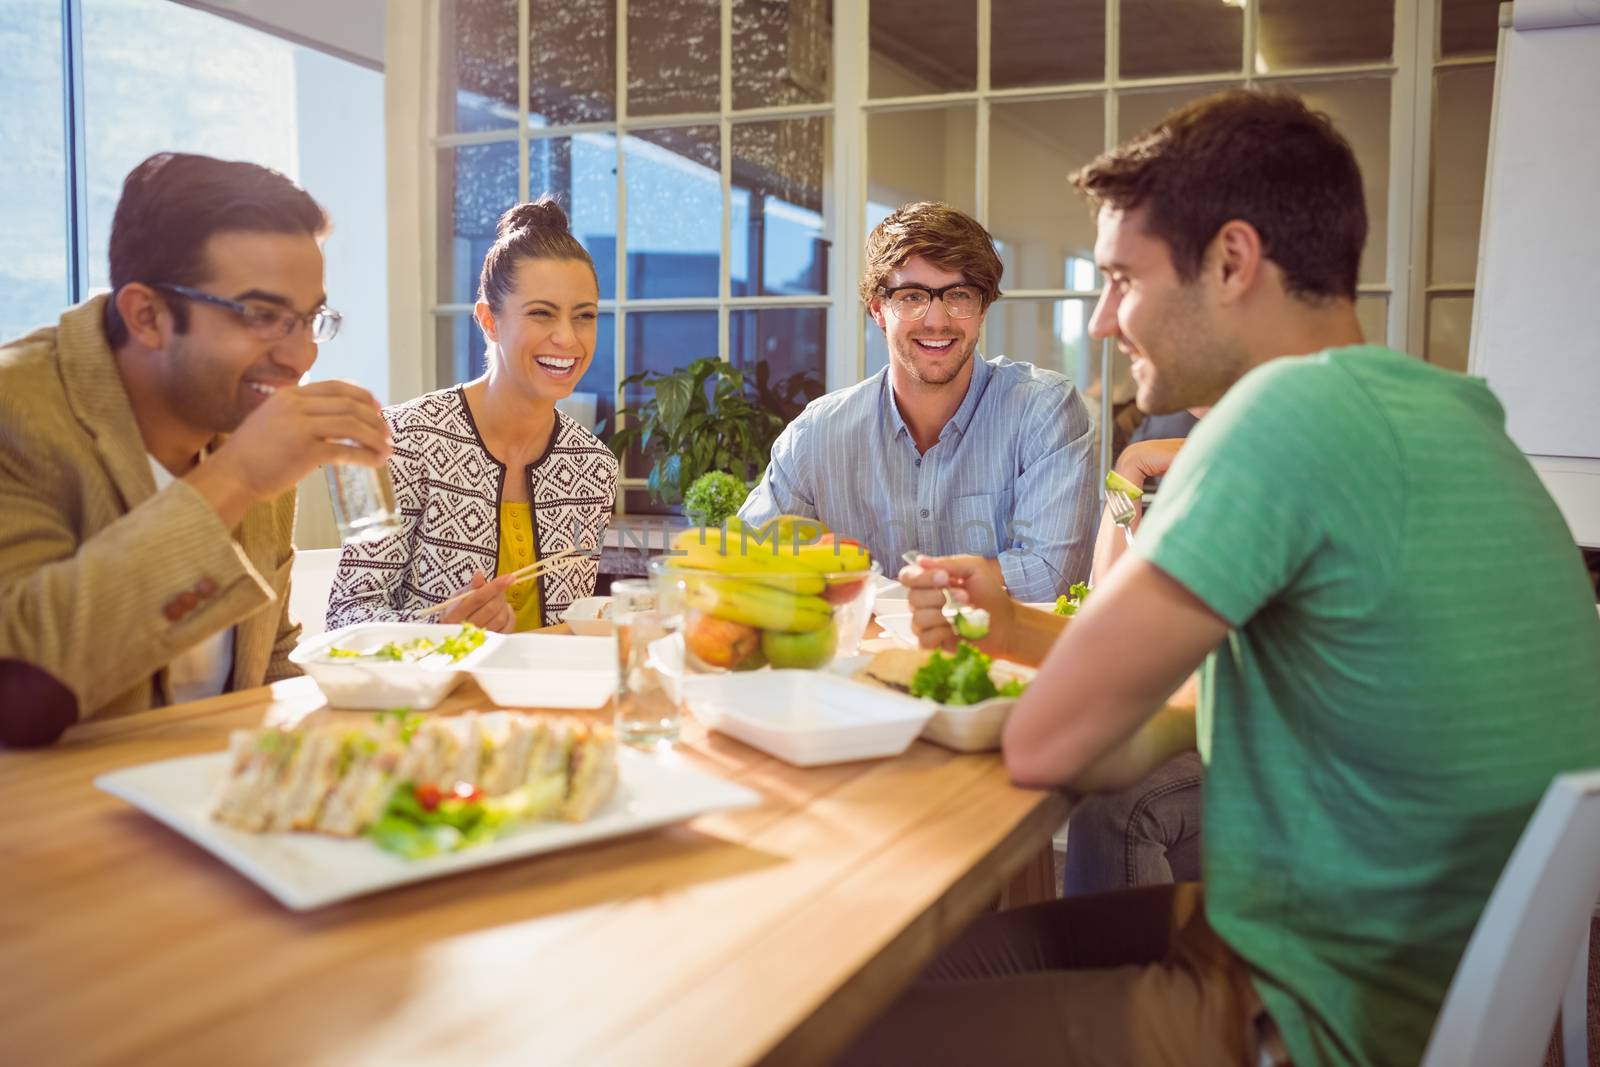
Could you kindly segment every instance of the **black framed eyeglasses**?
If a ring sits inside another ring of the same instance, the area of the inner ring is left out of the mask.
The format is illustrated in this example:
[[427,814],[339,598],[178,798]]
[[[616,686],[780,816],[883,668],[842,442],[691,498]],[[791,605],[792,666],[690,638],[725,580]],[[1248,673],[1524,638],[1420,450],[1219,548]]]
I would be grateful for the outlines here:
[[154,283],[153,288],[191,300],[213,304],[233,312],[253,335],[264,340],[280,340],[289,336],[302,324],[308,328],[312,341],[319,344],[332,340],[337,334],[342,323],[342,314],[324,305],[304,315],[284,307],[261,303],[247,303],[215,295],[187,286],[168,283]]
[[879,291],[896,317],[904,321],[916,321],[925,317],[934,299],[941,299],[950,318],[961,319],[970,318],[983,309],[983,294],[977,287],[967,283],[958,283],[937,289],[917,284],[908,284],[893,287],[883,286]]

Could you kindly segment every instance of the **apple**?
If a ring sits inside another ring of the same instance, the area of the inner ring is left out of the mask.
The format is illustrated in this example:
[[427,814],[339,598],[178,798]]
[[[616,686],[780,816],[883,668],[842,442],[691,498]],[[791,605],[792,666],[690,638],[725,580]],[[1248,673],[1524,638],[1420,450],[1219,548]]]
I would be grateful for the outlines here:
[[731,669],[761,649],[761,632],[754,627],[708,615],[699,615],[686,627],[684,637],[686,649],[695,657],[708,666]]
[[790,632],[767,630],[761,632],[761,649],[773,668],[815,669],[826,665],[833,657],[837,642],[837,629],[831,619],[827,624],[816,630],[805,632]]
[[850,602],[859,595],[866,583],[866,579],[856,579],[827,584],[821,595],[830,603],[837,605]]

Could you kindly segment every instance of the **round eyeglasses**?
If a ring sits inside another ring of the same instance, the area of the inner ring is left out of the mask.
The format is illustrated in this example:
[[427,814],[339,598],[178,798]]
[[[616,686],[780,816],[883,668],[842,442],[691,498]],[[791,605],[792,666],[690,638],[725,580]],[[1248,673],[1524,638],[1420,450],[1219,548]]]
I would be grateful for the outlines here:
[[880,294],[898,319],[905,321],[916,321],[925,317],[934,299],[942,300],[946,313],[953,319],[971,318],[980,311],[983,304],[982,295],[979,289],[967,283],[958,283],[937,289],[919,285],[906,285],[880,288]]
[[290,336],[302,323],[308,328],[312,342],[320,344],[332,340],[337,334],[342,323],[342,314],[330,308],[320,307],[304,315],[286,307],[266,303],[238,301],[214,295],[191,287],[167,283],[156,283],[152,287],[186,299],[213,304],[233,312],[252,335],[265,340],[280,340]]

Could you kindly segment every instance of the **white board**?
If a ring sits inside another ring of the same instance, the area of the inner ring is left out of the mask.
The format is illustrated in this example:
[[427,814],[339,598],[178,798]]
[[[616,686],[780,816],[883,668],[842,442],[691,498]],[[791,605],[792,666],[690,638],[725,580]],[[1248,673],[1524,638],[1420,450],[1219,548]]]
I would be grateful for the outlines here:
[[1600,0],[1517,0],[1511,24],[1501,34],[1469,370],[1484,377],[1506,408],[1508,432],[1545,478],[1580,543],[1600,545]]

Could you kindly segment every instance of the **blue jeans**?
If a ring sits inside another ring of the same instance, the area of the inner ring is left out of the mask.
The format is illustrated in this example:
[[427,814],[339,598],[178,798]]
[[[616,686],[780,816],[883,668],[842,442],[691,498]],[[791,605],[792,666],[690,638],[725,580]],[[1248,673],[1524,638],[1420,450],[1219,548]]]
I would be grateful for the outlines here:
[[1176,756],[1133,787],[1123,792],[1088,796],[1073,812],[1069,820],[1063,872],[1063,895],[1071,896],[1169,883],[1201,880],[1200,843],[1202,766],[1197,752]]

